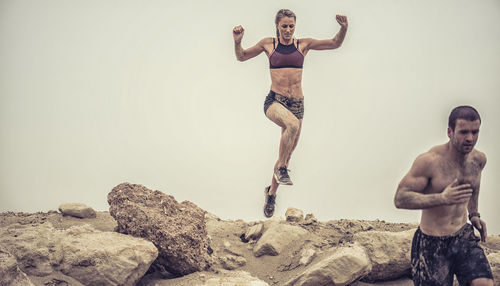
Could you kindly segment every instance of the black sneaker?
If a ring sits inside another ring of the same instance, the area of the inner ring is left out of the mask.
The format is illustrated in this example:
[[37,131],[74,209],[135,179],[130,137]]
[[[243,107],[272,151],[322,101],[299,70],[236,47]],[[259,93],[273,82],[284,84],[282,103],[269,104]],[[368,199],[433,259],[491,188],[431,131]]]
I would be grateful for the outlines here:
[[268,218],[272,217],[274,213],[275,207],[275,201],[276,195],[269,195],[270,186],[269,186],[265,188],[265,198],[264,215]]
[[288,174],[288,170],[289,171],[286,167],[280,167],[275,171],[274,176],[275,178],[279,184],[288,185],[293,185],[293,183],[290,178]]

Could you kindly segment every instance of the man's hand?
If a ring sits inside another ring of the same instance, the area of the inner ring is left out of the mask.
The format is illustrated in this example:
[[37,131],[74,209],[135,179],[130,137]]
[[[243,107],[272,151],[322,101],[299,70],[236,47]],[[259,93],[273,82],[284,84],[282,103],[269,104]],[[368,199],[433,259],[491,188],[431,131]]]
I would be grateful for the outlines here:
[[336,15],[336,19],[337,21],[341,26],[342,27],[347,29],[348,25],[347,17],[342,15]]
[[233,28],[233,37],[236,44],[240,44],[244,33],[244,30],[242,26],[240,25]]
[[485,221],[476,216],[473,216],[470,220],[472,224],[479,232],[481,237],[481,241],[484,242],[486,242],[487,232],[486,225]]
[[443,196],[445,204],[456,204],[467,203],[469,200],[473,192],[473,190],[470,185],[471,184],[463,184],[457,185],[457,179],[454,180],[454,181],[447,186],[441,194]]

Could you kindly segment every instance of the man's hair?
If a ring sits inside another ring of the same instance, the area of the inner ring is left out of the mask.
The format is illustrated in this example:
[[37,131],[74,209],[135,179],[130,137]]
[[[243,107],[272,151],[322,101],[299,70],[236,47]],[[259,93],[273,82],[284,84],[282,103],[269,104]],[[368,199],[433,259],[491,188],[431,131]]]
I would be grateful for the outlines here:
[[481,119],[479,114],[476,109],[470,106],[459,106],[454,108],[451,112],[449,116],[448,126],[453,130],[455,129],[457,119],[464,119],[470,121],[472,121],[479,120],[481,123]]
[[[296,17],[295,13],[288,9],[282,9],[278,11],[275,18],[275,21],[276,27],[280,21],[283,17],[289,17],[294,19],[294,21],[296,21]],[[276,28],[276,32],[278,40],[279,40],[279,32],[278,28]]]

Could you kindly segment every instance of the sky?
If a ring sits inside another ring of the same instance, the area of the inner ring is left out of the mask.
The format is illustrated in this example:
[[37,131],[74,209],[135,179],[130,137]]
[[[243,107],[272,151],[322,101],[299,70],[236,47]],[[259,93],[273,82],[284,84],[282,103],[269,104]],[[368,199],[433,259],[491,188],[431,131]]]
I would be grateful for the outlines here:
[[481,113],[482,123],[477,148],[487,155],[488,162],[483,172],[479,200],[479,210],[491,234],[500,234],[500,132],[500,2],[496,0],[427,0],[263,1],[148,1],[0,0],[0,211],[46,211],[56,209],[64,202],[80,202],[102,211],[108,210],[107,195],[113,187],[123,182],[135,183],[172,195],[179,201],[188,200],[224,219],[263,220],[264,187],[269,185],[278,152],[280,129],[264,116],[263,103],[271,85],[267,58],[264,53],[246,62],[239,62],[235,59],[232,28],[238,25],[244,26],[243,48],[248,48],[263,38],[275,36],[274,16],[279,9],[288,8],[297,14],[296,38],[330,39],[341,28],[335,20],[336,13],[348,16],[349,28],[343,46],[337,50],[309,52],[305,59],[302,82],[305,99],[305,113],[301,137],[289,165],[294,186],[279,187],[277,199],[276,216],[283,216],[289,206],[314,214],[321,221],[340,219],[378,219],[393,222],[419,222],[420,211],[395,209],[393,199],[397,186],[416,157],[433,146],[447,142],[447,119],[452,107],[471,104]]

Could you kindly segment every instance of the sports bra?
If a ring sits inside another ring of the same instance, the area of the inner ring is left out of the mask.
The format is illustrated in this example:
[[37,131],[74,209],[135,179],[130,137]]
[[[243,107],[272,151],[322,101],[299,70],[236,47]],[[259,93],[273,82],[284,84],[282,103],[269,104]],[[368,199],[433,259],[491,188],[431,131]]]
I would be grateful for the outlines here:
[[273,46],[275,48],[269,57],[270,69],[289,68],[298,68],[303,69],[304,56],[298,49],[299,44],[299,40],[297,38],[297,48],[293,42],[289,45],[285,45],[281,44],[279,40],[276,48],[275,45],[275,38],[273,38]]

